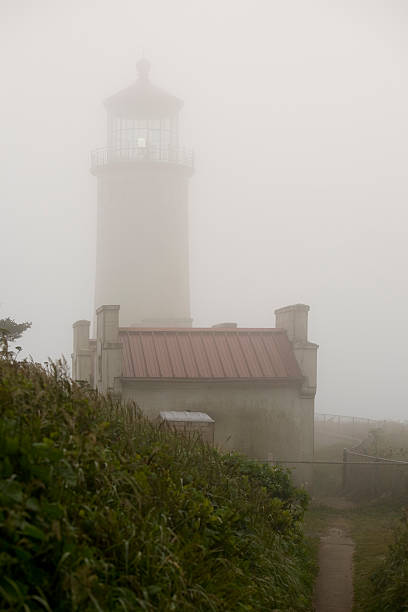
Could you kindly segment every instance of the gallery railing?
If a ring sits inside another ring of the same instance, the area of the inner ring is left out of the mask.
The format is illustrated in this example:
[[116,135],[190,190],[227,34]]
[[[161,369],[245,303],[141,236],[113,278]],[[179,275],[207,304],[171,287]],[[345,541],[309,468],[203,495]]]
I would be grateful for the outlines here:
[[193,169],[194,163],[193,152],[189,149],[183,147],[179,148],[171,147],[147,146],[135,146],[133,147],[106,147],[97,149],[91,152],[91,169],[95,170],[112,163],[114,164],[134,162],[154,162],[181,165]]
[[381,420],[364,417],[349,416],[343,415],[323,413],[315,413],[315,423],[332,425],[365,424],[375,426],[382,425],[386,420]]

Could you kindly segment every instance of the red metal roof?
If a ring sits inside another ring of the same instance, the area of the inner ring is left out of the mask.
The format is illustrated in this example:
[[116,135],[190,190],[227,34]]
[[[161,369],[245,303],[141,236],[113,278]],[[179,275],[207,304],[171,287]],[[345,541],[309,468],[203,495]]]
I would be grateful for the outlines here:
[[123,347],[123,376],[136,379],[179,379],[202,380],[253,380],[278,381],[301,380],[302,375],[291,345],[284,330],[271,328],[263,329],[249,329],[179,328],[175,329],[121,328],[119,334]]

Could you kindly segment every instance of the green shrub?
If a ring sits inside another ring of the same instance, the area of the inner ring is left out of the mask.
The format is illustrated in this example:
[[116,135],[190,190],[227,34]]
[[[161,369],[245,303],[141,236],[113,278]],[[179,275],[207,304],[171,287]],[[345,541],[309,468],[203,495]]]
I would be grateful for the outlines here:
[[221,453],[196,439],[180,438],[145,420],[136,408],[99,395],[71,381],[60,364],[46,368],[28,362],[18,363],[0,359],[0,610],[49,610],[60,612],[71,610],[224,611],[309,610],[315,570],[300,527],[307,501],[305,493],[293,487],[287,471],[250,462],[241,457]]
[[372,612],[400,612],[408,610],[408,510],[406,510],[399,526],[395,529],[394,542],[390,547],[386,558],[379,568],[374,572],[371,578],[372,586],[372,592],[367,601],[366,610]]

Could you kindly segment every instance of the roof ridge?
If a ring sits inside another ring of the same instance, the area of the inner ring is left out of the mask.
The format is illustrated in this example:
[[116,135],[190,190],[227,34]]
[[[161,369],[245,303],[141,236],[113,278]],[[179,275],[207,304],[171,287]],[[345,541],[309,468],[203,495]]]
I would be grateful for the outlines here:
[[181,328],[180,327],[168,328],[132,327],[119,327],[119,333],[150,333],[154,332],[159,333],[196,333],[200,332],[236,334],[237,333],[259,332],[268,333],[286,333],[286,330],[282,328],[247,328],[243,327],[239,328],[215,328],[211,327]]

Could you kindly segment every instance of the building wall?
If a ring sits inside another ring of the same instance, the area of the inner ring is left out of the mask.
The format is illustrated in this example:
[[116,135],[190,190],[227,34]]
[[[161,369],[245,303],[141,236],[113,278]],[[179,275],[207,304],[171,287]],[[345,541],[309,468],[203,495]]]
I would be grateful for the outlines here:
[[259,459],[309,459],[313,456],[314,416],[314,399],[300,397],[298,387],[283,386],[277,387],[265,383],[219,382],[136,382],[124,380],[121,385],[122,399],[127,400],[134,400],[148,417],[152,419],[157,418],[160,412],[172,410],[179,411],[188,410],[204,412],[215,420],[215,444],[225,450],[234,450]]
[[192,170],[174,164],[141,162],[127,164],[122,162],[116,165],[112,163],[98,170],[97,239],[95,301],[96,308],[106,304],[120,304],[120,326],[151,324],[159,326],[190,326],[188,214],[188,180]]

